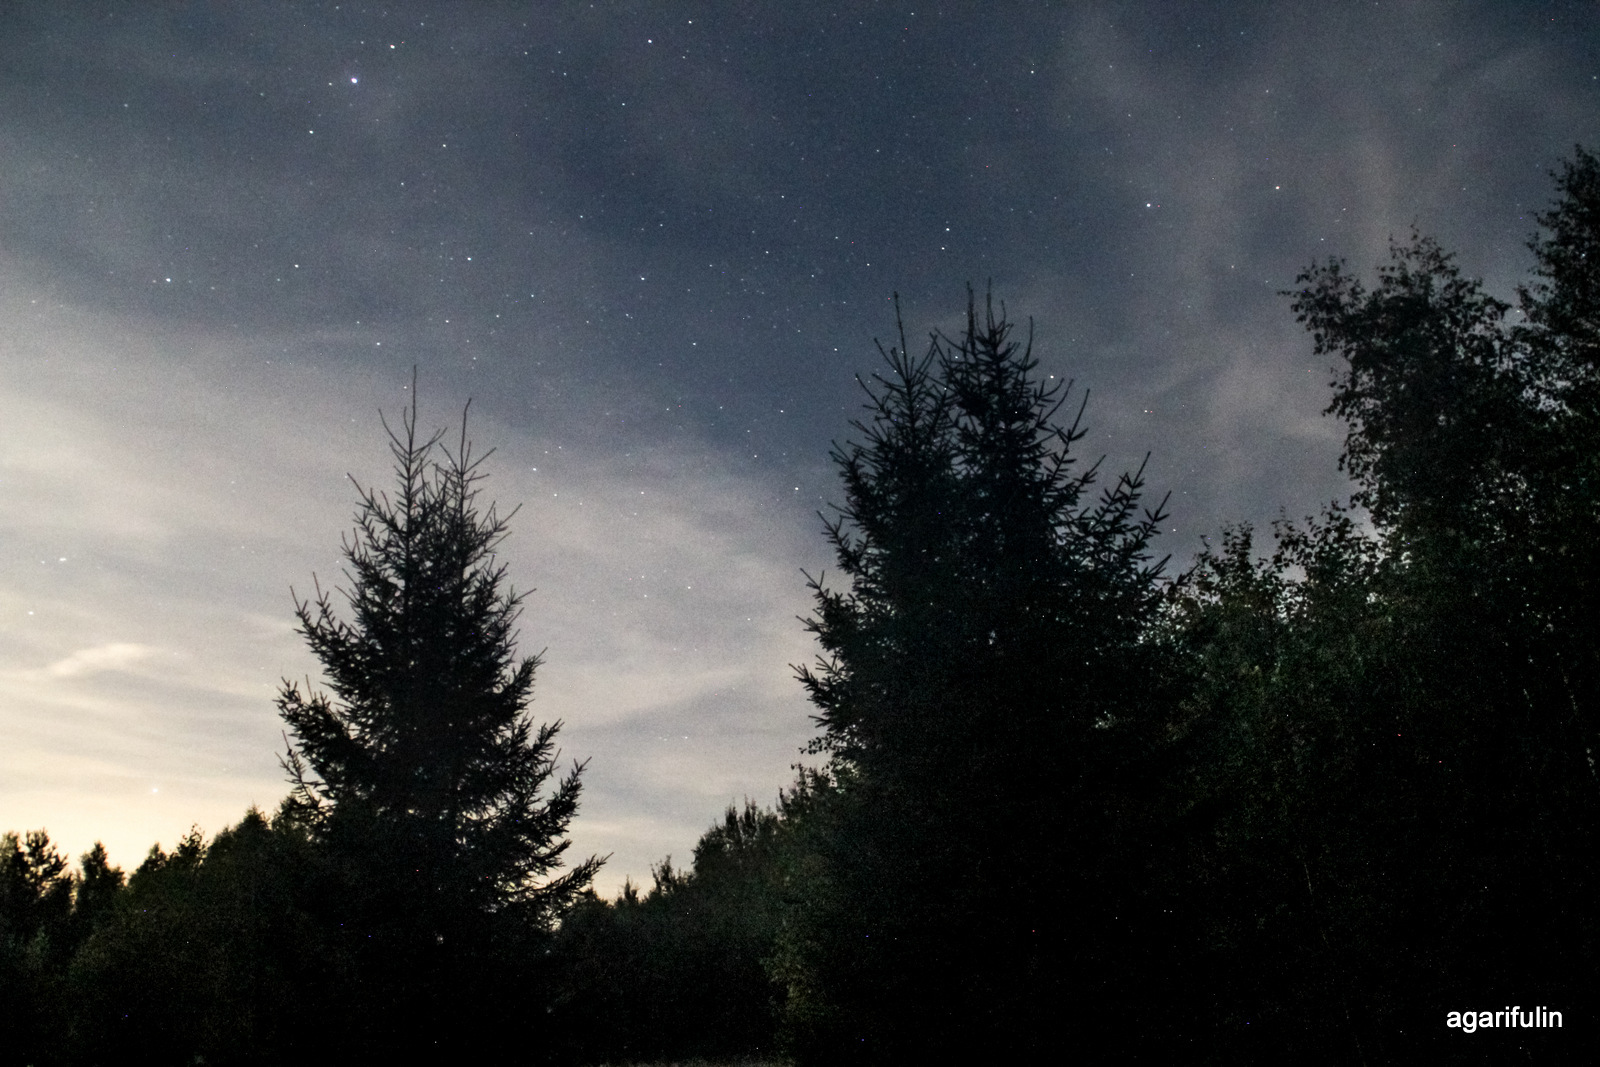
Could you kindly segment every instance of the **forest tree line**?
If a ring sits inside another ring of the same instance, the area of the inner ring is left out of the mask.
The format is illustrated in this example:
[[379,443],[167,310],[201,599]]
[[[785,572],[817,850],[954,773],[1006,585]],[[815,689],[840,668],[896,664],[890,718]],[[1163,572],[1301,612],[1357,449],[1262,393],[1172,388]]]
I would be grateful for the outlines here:
[[[1155,549],[1162,508],[1148,503],[1141,470],[1109,478],[1074,454],[1084,433],[1069,385],[1040,375],[1031,344],[992,302],[970,299],[966,329],[913,355],[902,332],[868,385],[869,410],[835,454],[844,495],[825,530],[844,580],[812,579],[818,660],[797,670],[816,710],[815,761],[769,809],[747,802],[706,831],[686,869],[662,861],[650,884],[601,900],[589,886],[600,861],[564,855],[583,770],[555,766],[556,723],[535,727],[527,712],[536,662],[512,647],[519,604],[494,556],[507,522],[477,500],[482,458],[417,433],[415,408],[391,437],[399,488],[362,496],[344,596],[297,603],[300,629],[323,665],[329,692],[282,688],[290,797],[207,840],[195,832],[124,876],[97,845],[73,870],[41,831],[0,839],[0,1056],[6,1063],[257,1063],[430,1054],[561,1065],[780,1052],[800,1064],[936,1064],[979,1049],[985,1062],[1030,1062],[1068,1050],[1156,1062],[1472,1062],[1557,1055],[1554,1041],[1592,1031],[1599,956],[1600,537],[1600,160],[1580,147],[1555,177],[1557,194],[1530,243],[1535,271],[1510,302],[1490,295],[1426,236],[1397,243],[1370,284],[1335,260],[1309,268],[1285,297],[1335,371],[1328,413],[1344,421],[1352,500],[1305,521],[1231,529],[1179,573]],[[1447,1012],[1514,1005],[1563,1011],[1565,1030],[1451,1031]]]

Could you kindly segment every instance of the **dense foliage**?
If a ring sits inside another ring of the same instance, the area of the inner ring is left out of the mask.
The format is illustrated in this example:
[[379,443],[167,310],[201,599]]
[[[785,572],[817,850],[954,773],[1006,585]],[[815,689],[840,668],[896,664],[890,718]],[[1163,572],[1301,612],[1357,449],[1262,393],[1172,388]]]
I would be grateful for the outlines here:
[[706,832],[696,846],[690,870],[676,870],[668,859],[655,867],[651,889],[642,895],[630,882],[614,902],[588,895],[564,919],[557,939],[556,960],[561,979],[554,1016],[558,1031],[568,1036],[570,1055],[584,1062],[644,1062],[675,1057],[770,1056],[775,1049],[781,992],[768,980],[769,959],[798,885],[794,864],[802,859],[791,832],[816,802],[819,785],[808,775],[770,811],[748,801]]
[[[1600,978],[1600,773],[1600,602],[1600,160],[1581,148],[1557,177],[1558,201],[1538,218],[1534,277],[1510,302],[1490,296],[1427,237],[1396,245],[1371,288],[1336,260],[1310,268],[1286,296],[1335,372],[1329,413],[1343,419],[1354,500],[1299,523],[1276,522],[1267,546],[1247,526],[1230,529],[1183,574],[1164,576],[1137,471],[1101,490],[1072,454],[1082,428],[1058,417],[1069,387],[1045,376],[1003,315],[969,300],[966,332],[911,357],[902,336],[871,385],[859,441],[836,448],[844,504],[826,527],[844,582],[812,581],[820,659],[798,672],[816,707],[820,758],[770,810],[747,802],[705,832],[687,870],[662,861],[649,888],[605,901],[586,891],[594,860],[555,875],[577,799],[577,770],[551,787],[553,726],[534,729],[524,714],[536,660],[514,656],[516,600],[491,559],[505,522],[474,507],[476,468],[465,445],[435,461],[437,438],[393,437],[400,487],[394,503],[366,492],[349,556],[353,623],[340,622],[327,596],[298,605],[301,627],[326,667],[333,696],[283,689],[294,793],[272,818],[253,811],[208,842],[196,831],[125,878],[97,846],[74,872],[41,831],[0,840],[0,1063],[225,1063],[464,1054],[572,1064],[785,1052],[801,1064],[1039,1061],[1072,1049],[1095,1061],[1372,1063],[1550,1061],[1591,1027]],[[1445,1013],[1514,1006],[1562,1011],[1563,1029],[1450,1030]]]

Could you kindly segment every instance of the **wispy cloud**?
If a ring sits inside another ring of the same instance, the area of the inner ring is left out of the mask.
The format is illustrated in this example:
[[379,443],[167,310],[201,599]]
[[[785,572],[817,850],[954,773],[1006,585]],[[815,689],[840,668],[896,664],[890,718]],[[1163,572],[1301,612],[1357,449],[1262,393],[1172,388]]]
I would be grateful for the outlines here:
[[111,671],[127,671],[158,654],[160,650],[152,646],[129,642],[113,642],[79,650],[45,667],[43,673],[53,678],[68,678],[87,674]]

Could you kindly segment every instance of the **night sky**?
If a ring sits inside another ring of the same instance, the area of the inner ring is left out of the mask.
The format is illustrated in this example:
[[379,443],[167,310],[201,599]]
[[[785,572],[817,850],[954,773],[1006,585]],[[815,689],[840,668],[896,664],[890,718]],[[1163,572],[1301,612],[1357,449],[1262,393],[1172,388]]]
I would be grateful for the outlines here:
[[1592,4],[1483,3],[842,5],[794,4],[5,4],[0,10],[0,829],[44,828],[75,855],[100,838],[124,867],[197,824],[208,834],[284,797],[277,686],[318,671],[293,629],[291,592],[342,583],[340,549],[362,484],[385,488],[391,477],[380,415],[407,407],[413,366],[426,427],[455,425],[470,397],[472,439],[492,457],[484,494],[517,514],[501,554],[527,598],[520,647],[545,653],[531,712],[561,721],[564,759],[589,759],[573,850],[613,855],[597,885],[608,893],[670,852],[679,863],[728,802],[773,800],[815,730],[790,665],[812,658],[804,575],[832,566],[816,512],[840,497],[828,450],[862,411],[856,376],[876,369],[874,338],[893,341],[896,291],[914,347],[960,322],[969,281],[1033,324],[1042,369],[1091,391],[1081,454],[1113,475],[1149,454],[1148,487],[1172,500],[1160,547],[1181,566],[1226,523],[1303,515],[1350,491],[1336,467],[1343,429],[1324,416],[1330,376],[1279,294],[1310,263],[1338,254],[1368,272],[1416,225],[1505,297],[1532,262],[1524,244],[1574,143],[1600,145],[1600,13]]

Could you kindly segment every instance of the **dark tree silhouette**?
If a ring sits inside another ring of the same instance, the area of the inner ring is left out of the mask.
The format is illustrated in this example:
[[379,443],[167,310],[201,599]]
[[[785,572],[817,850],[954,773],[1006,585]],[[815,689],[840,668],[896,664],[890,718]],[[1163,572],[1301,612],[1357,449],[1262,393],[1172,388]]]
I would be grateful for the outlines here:
[[281,818],[272,823],[252,808],[237,825],[222,830],[208,843],[193,829],[168,853],[156,846],[104,910],[105,898],[121,874],[97,871],[86,854],[78,907],[101,911],[92,933],[74,959],[70,977],[71,1063],[270,1063],[322,1055],[348,1023],[339,1013],[342,992],[352,979],[350,961],[310,909],[318,885],[310,874],[316,862],[303,831]]
[[1216,1062],[1319,1055],[1335,1062],[1389,1062],[1396,996],[1438,973],[1439,892],[1419,873],[1442,874],[1438,780],[1450,774],[1433,739],[1423,737],[1406,704],[1414,679],[1408,645],[1417,635],[1398,614],[1385,548],[1338,508],[1317,522],[1275,524],[1276,550],[1258,560],[1249,528],[1228,530],[1220,550],[1208,549],[1175,589],[1173,621],[1178,632],[1174,650],[1194,671],[1173,728],[1182,760],[1166,784],[1175,796],[1173,846],[1162,859],[1174,881],[1170,904],[1191,924],[1184,947],[1188,1001],[1174,1019],[1177,1029],[1214,1052]]
[[429,1042],[464,1033],[488,1008],[495,959],[512,966],[511,948],[550,926],[591,879],[602,861],[586,858],[560,875],[569,823],[578,808],[581,763],[546,791],[555,769],[558,722],[534,727],[527,713],[538,656],[518,657],[513,644],[522,596],[505,588],[505,568],[493,554],[507,531],[507,519],[476,504],[483,457],[473,457],[464,421],[456,450],[441,447],[441,434],[419,438],[415,401],[399,433],[389,432],[398,483],[393,497],[361,489],[354,539],[346,543],[349,621],[340,618],[327,592],[296,605],[302,633],[324,667],[332,695],[306,692],[286,681],[278,705],[295,741],[285,761],[295,787],[286,809],[339,866],[349,913],[344,927],[363,961],[366,1013],[397,1040],[424,1034]]
[[1161,516],[1140,510],[1141,474],[1126,474],[1092,502],[1096,470],[1076,468],[1071,450],[1084,431],[1056,421],[1069,384],[1039,377],[1037,360],[990,303],[981,316],[969,293],[967,329],[957,340],[935,334],[925,358],[909,357],[903,340],[884,354],[889,369],[868,390],[871,422],[855,424],[865,441],[834,450],[845,484],[845,504],[826,528],[849,587],[841,591],[814,581],[821,660],[799,672],[815,704],[834,778],[815,823],[819,866],[775,964],[788,983],[790,1035],[804,1059],[904,1063],[977,1040],[991,1053],[1030,1054],[1050,1045],[1068,1001],[1073,1022],[1089,1019],[1110,978],[1103,965],[1120,936],[1107,909],[1107,874],[1121,817],[1112,799],[1157,687],[1142,634],[1156,614],[1159,592],[1148,546]]
[[60,986],[66,964],[74,948],[71,919],[74,883],[65,860],[42,829],[21,835],[9,832],[0,836],[0,1035],[0,1062],[50,1062],[60,1054]]
[[[1544,861],[1571,854],[1567,835],[1595,818],[1594,748],[1600,723],[1600,648],[1594,640],[1594,620],[1600,608],[1600,546],[1592,534],[1600,514],[1600,382],[1594,359],[1600,345],[1594,261],[1600,254],[1600,163],[1581,148],[1556,179],[1562,198],[1538,219],[1546,230],[1531,240],[1539,282],[1520,293],[1524,324],[1508,322],[1510,305],[1487,296],[1433,242],[1420,238],[1396,250],[1370,293],[1333,262],[1304,274],[1293,306],[1315,336],[1317,351],[1341,358],[1332,408],[1350,424],[1344,458],[1379,529],[1389,540],[1404,583],[1405,606],[1427,635],[1416,646],[1428,659],[1417,666],[1441,715],[1432,726],[1443,736],[1473,736],[1478,744],[1462,768],[1474,785],[1469,801],[1505,840],[1506,855],[1528,839],[1544,839]],[[1548,885],[1575,885],[1576,870],[1558,877],[1549,870]]]
[[674,868],[669,858],[653,867],[653,886],[643,894],[629,882],[614,902],[588,896],[563,920],[555,946],[564,986],[553,1018],[573,1061],[583,1063],[770,1056],[775,1045],[777,989],[763,967],[773,951],[789,900],[786,873],[793,856],[793,820],[810,798],[804,778],[796,790],[781,796],[777,810],[761,810],[748,800],[742,810],[728,807],[723,820],[700,837],[690,869]]
[[[1188,1029],[1225,1061],[1432,1062],[1468,1054],[1437,1021],[1441,1006],[1507,996],[1509,1003],[1588,1003],[1599,985],[1594,836],[1600,828],[1600,791],[1594,761],[1600,705],[1594,620],[1600,551],[1593,534],[1600,512],[1594,263],[1600,250],[1600,177],[1594,157],[1581,150],[1556,178],[1561,195],[1532,241],[1538,283],[1520,291],[1521,323],[1427,237],[1396,244],[1370,289],[1334,260],[1308,270],[1290,297],[1319,354],[1335,357],[1331,411],[1349,426],[1343,461],[1372,520],[1363,533],[1340,510],[1306,526],[1280,524],[1273,558],[1253,560],[1248,530],[1231,532],[1176,592],[1179,656],[1194,673],[1173,732],[1185,760],[1174,780],[1183,864],[1173,881],[1196,921]],[[1547,1058],[1551,1034],[1522,1032],[1477,1055]]]

